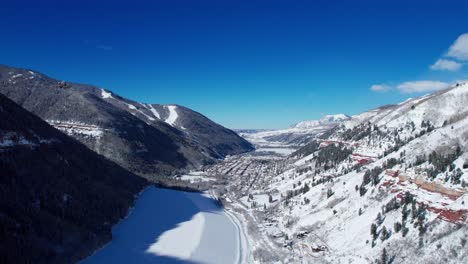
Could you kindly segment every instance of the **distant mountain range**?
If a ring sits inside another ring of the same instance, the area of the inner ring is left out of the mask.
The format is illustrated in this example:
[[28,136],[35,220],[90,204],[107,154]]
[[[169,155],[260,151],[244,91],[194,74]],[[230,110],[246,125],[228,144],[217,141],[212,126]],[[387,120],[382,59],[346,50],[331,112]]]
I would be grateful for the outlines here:
[[0,92],[31,112],[39,116],[50,124],[78,140],[93,150],[137,174],[153,179],[161,175],[167,175],[181,169],[193,169],[211,163],[226,156],[253,150],[253,146],[234,132],[217,124],[201,114],[182,106],[139,103],[122,97],[111,92],[94,86],[60,81],[31,70],[0,66]]
[[252,130],[254,131],[245,130],[238,132],[248,140],[258,146],[275,144],[282,145],[288,145],[301,146],[306,144],[316,137],[345,121],[350,119],[350,117],[344,114],[338,114],[336,115],[327,115],[318,120],[313,120],[303,121],[296,124],[287,129],[275,130]]
[[347,120],[351,119],[351,117],[345,114],[338,114],[336,115],[327,115],[322,118],[318,120],[313,120],[303,121],[291,126],[291,128],[304,129],[313,129],[319,126],[332,126],[340,123]]
[[[429,128],[434,129],[441,128],[458,122],[464,120],[468,117],[468,84],[463,82],[443,90],[415,98],[410,98],[405,101],[395,105],[387,105],[353,116],[328,132],[326,136],[321,139],[344,141],[368,141],[364,144],[374,151],[376,156],[383,155],[387,152],[391,151],[394,147],[418,138],[421,131],[425,131]],[[458,134],[454,132],[446,135],[444,139],[452,137],[465,137],[466,133]],[[310,145],[317,145],[317,140],[312,140],[304,149],[310,148]],[[455,141],[450,144],[461,143],[459,139],[452,139]],[[437,145],[441,142],[433,142]],[[379,133],[374,132],[376,129]],[[304,154],[300,149],[300,153]]]

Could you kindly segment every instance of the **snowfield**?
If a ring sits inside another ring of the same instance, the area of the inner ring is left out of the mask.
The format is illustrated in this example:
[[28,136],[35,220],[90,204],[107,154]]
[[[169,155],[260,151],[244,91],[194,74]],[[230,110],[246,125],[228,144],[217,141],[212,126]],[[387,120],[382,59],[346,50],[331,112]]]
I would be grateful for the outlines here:
[[104,99],[113,98],[112,95],[112,93],[111,92],[107,92],[103,89],[101,89],[101,97]]
[[[182,259],[189,259],[195,251],[200,243],[205,222],[205,218],[202,213],[198,213],[188,221],[181,223],[177,227],[162,234],[155,243],[150,246],[147,252],[157,255],[174,257]],[[187,234],[191,234],[190,236],[186,236]]]
[[169,111],[169,115],[165,121],[167,123],[172,126],[175,126],[175,123],[178,118],[178,114],[176,110],[177,107],[174,105],[169,105],[167,107]]
[[147,107],[151,112],[154,116],[155,117],[158,119],[161,119],[159,112],[152,106],[154,105],[148,104],[146,105]]
[[83,263],[244,263],[248,249],[246,239],[239,223],[234,214],[223,210],[216,201],[207,194],[191,193],[150,187],[142,193],[128,217],[113,228],[113,240],[105,247],[83,261]]
[[282,156],[286,156],[291,154],[292,153],[296,150],[295,148],[291,148],[283,147],[285,148],[273,147],[262,147],[256,149],[256,152],[270,152],[275,153]]

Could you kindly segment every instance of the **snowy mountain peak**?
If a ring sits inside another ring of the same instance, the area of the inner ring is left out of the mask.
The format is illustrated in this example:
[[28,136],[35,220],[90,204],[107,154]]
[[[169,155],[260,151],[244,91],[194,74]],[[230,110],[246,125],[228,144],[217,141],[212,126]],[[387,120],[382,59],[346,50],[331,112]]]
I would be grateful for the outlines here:
[[370,122],[379,126],[398,127],[404,126],[407,123],[413,123],[418,126],[424,121],[429,122],[436,127],[440,127],[445,123],[449,123],[464,117],[467,113],[466,107],[468,100],[468,83],[464,82],[458,82],[449,88],[415,98],[410,98],[396,105],[391,105],[371,110],[352,117],[352,119],[343,124],[348,128],[352,128],[359,124],[366,122]]
[[339,123],[350,119],[351,117],[345,114],[337,114],[335,115],[326,115],[319,120],[313,120],[303,121],[296,124],[292,126],[292,128],[307,129],[323,125],[327,125]]
[[322,118],[319,120],[323,123],[335,123],[344,121],[350,119],[351,117],[345,114],[338,114],[334,115],[326,115]]

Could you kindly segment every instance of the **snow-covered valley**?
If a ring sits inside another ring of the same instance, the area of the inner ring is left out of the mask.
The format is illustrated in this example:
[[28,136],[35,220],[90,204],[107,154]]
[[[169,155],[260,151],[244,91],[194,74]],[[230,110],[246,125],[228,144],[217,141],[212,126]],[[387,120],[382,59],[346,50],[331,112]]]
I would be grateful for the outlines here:
[[[292,136],[296,128],[287,129],[288,137],[282,137],[286,131],[248,131],[241,134],[257,146],[257,151],[229,157],[215,165],[204,168],[203,177],[222,179],[225,185],[213,185],[226,207],[239,213],[246,227],[252,258],[256,263],[466,263],[468,256],[466,248],[468,237],[468,213],[467,174],[468,170],[466,105],[468,92],[468,84],[462,83],[440,92],[409,100],[397,105],[375,109],[352,117],[307,138],[308,144],[291,143],[286,139],[302,137],[304,129]],[[308,121],[311,126],[304,126],[311,131],[321,123]],[[282,150],[289,148],[296,149],[286,154]]]
[[[329,116],[321,120],[302,122],[287,130],[240,133],[256,147],[255,151],[229,157],[195,171],[176,176],[175,180],[190,186],[209,189],[204,193],[188,193],[151,188],[142,195],[131,215],[114,229],[114,241],[85,262],[91,263],[116,262],[131,256],[120,252],[132,252],[137,262],[165,261],[170,263],[184,261],[203,263],[368,263],[388,261],[398,263],[410,261],[416,263],[462,263],[468,258],[465,248],[468,234],[467,221],[468,210],[466,154],[466,134],[468,122],[465,116],[460,116],[463,107],[453,110],[454,105],[445,103],[456,97],[457,102],[465,100],[468,85],[464,84],[447,91],[406,101],[399,105],[370,111],[353,117],[343,115]],[[438,112],[425,105],[439,104]],[[166,212],[162,216],[154,212]]]
[[[239,133],[257,147],[255,151],[228,157],[213,164],[204,166],[197,171],[184,172],[172,178],[181,185],[208,190],[203,193],[190,193],[152,188],[143,192],[130,216],[114,228],[112,242],[84,262],[89,263],[118,262],[199,263],[465,263],[468,258],[466,243],[468,238],[467,149],[468,122],[463,102],[467,102],[468,84],[461,84],[445,91],[409,100],[397,105],[376,109],[351,117],[339,114],[337,119],[329,116],[323,120],[302,122],[290,129],[275,131],[248,131]],[[434,110],[429,105],[439,105],[438,111]],[[447,103],[455,100],[457,104]]]

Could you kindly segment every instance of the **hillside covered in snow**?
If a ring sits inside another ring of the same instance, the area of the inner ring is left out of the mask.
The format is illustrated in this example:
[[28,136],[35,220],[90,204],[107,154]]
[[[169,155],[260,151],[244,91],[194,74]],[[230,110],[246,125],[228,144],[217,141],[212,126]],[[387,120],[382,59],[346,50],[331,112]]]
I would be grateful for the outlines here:
[[[250,154],[231,158],[206,170],[208,175],[227,175],[231,182],[222,192],[228,205],[244,213],[250,225],[259,227],[250,229],[251,244],[254,257],[259,263],[270,263],[276,261],[318,263],[465,263],[468,259],[467,249],[468,225],[468,83],[457,83],[450,88],[400,103],[371,110],[347,119],[309,138],[309,142],[288,157]],[[253,141],[270,132],[243,135]],[[290,130],[300,127],[315,128],[319,123],[309,122],[312,126],[302,122]]]
[[53,126],[81,142],[93,150],[135,173],[152,180],[162,175],[171,175],[175,170],[194,169],[216,161],[228,155],[239,154],[253,149],[252,145],[232,131],[218,124],[201,114],[185,107],[173,104],[167,105],[141,103],[124,98],[108,90],[93,86],[56,80],[35,71],[0,65],[0,92]]

